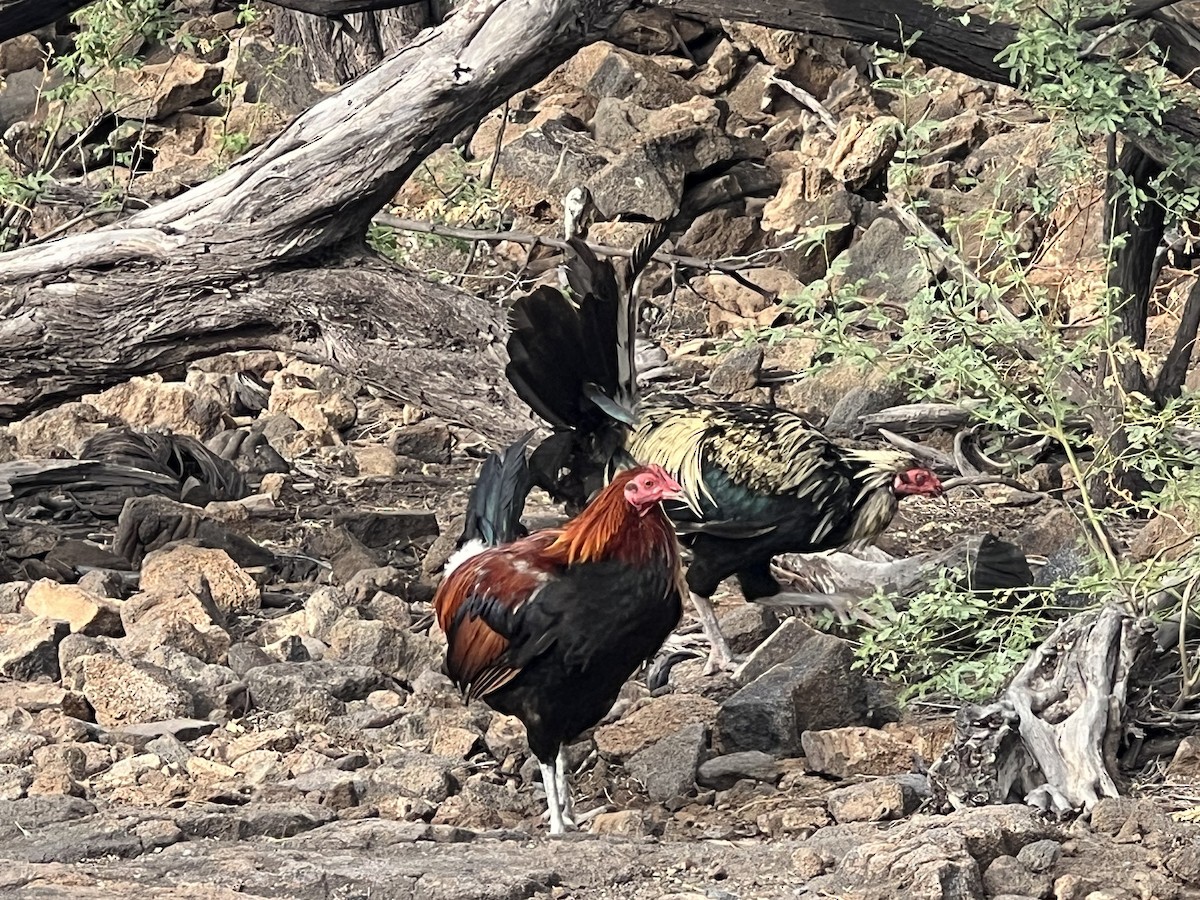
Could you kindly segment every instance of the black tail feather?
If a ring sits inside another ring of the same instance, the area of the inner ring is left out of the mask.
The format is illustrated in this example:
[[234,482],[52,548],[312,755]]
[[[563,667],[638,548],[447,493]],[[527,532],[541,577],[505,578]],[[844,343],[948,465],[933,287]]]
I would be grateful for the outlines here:
[[479,540],[488,546],[503,544],[525,535],[527,531],[521,521],[526,498],[532,485],[525,449],[533,433],[531,429],[501,452],[492,452],[484,462],[467,504],[464,528],[458,542],[459,547],[471,540]]
[[637,400],[635,346],[638,311],[632,288],[634,279],[666,237],[667,229],[661,225],[652,228],[636,247],[628,264],[599,259],[583,240],[571,239],[564,266],[569,295],[545,285],[516,301],[510,314],[507,377],[518,395],[557,432],[533,453],[530,464],[535,482],[557,499],[580,507],[595,489],[602,486],[613,464],[623,460],[621,449],[630,415],[614,416],[618,409],[632,410]]

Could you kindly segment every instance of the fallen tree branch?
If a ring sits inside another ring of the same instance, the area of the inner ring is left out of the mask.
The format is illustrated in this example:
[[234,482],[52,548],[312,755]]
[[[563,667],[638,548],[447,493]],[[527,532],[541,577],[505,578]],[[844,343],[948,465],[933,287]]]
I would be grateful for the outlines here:
[[[370,72],[313,106],[275,137],[212,180],[112,227],[0,255],[0,419],[12,419],[140,374],[179,367],[188,360],[233,348],[301,346],[312,354],[355,369],[398,392],[422,393],[412,386],[438,376],[439,367],[393,372],[366,357],[367,351],[391,348],[390,364],[400,361],[395,351],[410,346],[470,347],[481,367],[468,378],[487,387],[495,404],[504,352],[477,337],[488,333],[464,315],[462,332],[452,333],[446,316],[433,310],[416,320],[381,298],[377,285],[357,297],[334,285],[332,298],[277,290],[280,283],[305,292],[331,264],[376,269],[358,251],[371,219],[428,155],[515,92],[534,85],[584,44],[603,35],[628,4],[624,0],[471,0],[444,24],[428,30]],[[419,278],[390,267],[387,282],[402,287],[405,296],[422,296],[435,289]],[[481,314],[489,305],[458,293],[461,303]],[[405,335],[396,323],[406,323],[414,332]],[[450,291],[436,292],[447,303]]]

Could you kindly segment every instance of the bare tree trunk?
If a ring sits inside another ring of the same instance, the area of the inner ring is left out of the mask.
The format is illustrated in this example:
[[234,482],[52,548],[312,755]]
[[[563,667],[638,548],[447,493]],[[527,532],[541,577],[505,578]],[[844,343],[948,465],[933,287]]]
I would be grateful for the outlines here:
[[[295,339],[316,352],[402,392],[409,369],[392,378],[369,356],[384,348],[405,352],[439,342],[483,358],[489,354],[492,310],[480,300],[462,300],[479,313],[454,321],[430,309],[408,317],[376,287],[359,293],[312,281],[328,263],[353,260],[371,219],[427,155],[514,93],[532,86],[586,43],[603,35],[625,9],[626,0],[472,0],[456,15],[302,115],[276,137],[209,182],[110,228],[0,255],[0,418],[10,419],[138,374],[178,364],[229,346],[269,346]],[[455,296],[394,269],[386,280],[412,298]],[[501,354],[497,351],[476,378],[502,384]]]
[[311,75],[315,81],[338,85],[347,83],[380,63],[386,56],[400,48],[420,30],[434,24],[432,3],[421,0],[409,6],[350,15],[336,19],[319,17],[279,6],[272,14],[276,39],[279,43],[299,47]]

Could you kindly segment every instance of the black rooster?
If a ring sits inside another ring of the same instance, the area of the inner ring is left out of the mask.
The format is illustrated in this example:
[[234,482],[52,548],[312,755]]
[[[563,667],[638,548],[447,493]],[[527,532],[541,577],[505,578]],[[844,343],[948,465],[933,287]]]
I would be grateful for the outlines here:
[[742,403],[696,403],[677,397],[638,398],[634,353],[637,310],[631,283],[664,235],[661,228],[652,231],[635,250],[628,265],[601,263],[584,242],[572,239],[564,267],[568,293],[545,285],[516,301],[510,315],[507,375],[519,396],[555,430],[529,458],[535,482],[555,498],[577,507],[622,465],[658,463],[684,487],[686,503],[666,505],[683,543],[693,551],[686,579],[702,625],[713,646],[708,669],[730,664],[732,658],[709,599],[724,578],[736,576],[747,601],[779,595],[781,588],[769,569],[773,555],[788,552],[817,552],[872,539],[888,526],[905,494],[939,495],[943,489],[937,476],[904,451],[843,449],[787,410]]

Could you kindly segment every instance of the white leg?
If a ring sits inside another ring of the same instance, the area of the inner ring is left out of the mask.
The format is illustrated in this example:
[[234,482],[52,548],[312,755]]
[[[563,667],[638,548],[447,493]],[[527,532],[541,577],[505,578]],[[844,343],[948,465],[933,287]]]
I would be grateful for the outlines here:
[[565,826],[573,830],[577,827],[574,817],[574,804],[568,776],[569,769],[565,754],[564,748],[560,746],[555,763],[555,769],[557,777],[556,785],[562,811],[562,817]]
[[562,809],[558,794],[558,781],[555,766],[538,761],[546,794],[548,808],[550,815],[550,835],[557,835],[565,833],[565,826],[562,815]]
[[711,647],[709,658],[704,670],[704,674],[711,674],[722,668],[732,668],[735,662],[734,655],[719,627],[714,608],[709,600],[691,592],[690,596],[696,610],[698,618]]

